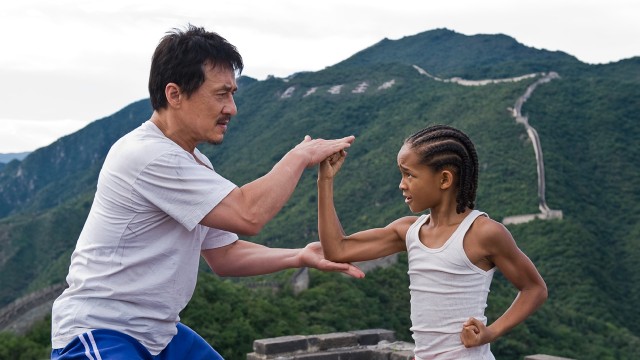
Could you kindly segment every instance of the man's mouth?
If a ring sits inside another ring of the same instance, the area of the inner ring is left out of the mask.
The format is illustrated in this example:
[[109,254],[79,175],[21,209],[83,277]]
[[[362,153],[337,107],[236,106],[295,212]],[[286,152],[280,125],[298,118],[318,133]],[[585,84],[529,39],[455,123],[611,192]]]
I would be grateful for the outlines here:
[[230,119],[228,118],[222,118],[224,119],[219,119],[216,124],[218,126],[220,126],[226,131],[228,124],[230,121]]

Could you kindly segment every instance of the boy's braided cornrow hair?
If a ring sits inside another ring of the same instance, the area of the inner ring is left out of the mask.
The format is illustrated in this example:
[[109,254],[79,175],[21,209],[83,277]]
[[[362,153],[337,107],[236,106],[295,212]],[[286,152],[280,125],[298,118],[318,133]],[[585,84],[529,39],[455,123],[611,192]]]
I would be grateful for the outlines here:
[[457,205],[456,210],[458,214],[464,212],[466,207],[473,209],[475,205],[475,201],[478,179],[478,158],[474,145],[467,135],[458,129],[445,125],[434,125],[419,131],[404,141],[421,157],[421,162],[437,171],[447,168],[453,171],[457,178],[456,182],[457,194],[456,199]]

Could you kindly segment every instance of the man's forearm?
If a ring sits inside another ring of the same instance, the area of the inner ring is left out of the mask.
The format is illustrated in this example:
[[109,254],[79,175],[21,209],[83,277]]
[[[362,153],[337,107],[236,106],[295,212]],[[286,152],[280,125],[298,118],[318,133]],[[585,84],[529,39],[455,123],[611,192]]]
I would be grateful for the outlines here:
[[261,229],[269,221],[278,213],[289,199],[294,191],[301,176],[305,169],[307,163],[303,156],[291,150],[275,165],[269,173],[245,185],[240,188],[245,196],[251,216]]
[[235,276],[239,277],[260,275],[267,274],[290,268],[302,267],[299,255],[300,249],[271,248],[261,245],[241,240],[238,240],[233,244],[221,249],[203,250],[203,256],[214,272],[221,276]]

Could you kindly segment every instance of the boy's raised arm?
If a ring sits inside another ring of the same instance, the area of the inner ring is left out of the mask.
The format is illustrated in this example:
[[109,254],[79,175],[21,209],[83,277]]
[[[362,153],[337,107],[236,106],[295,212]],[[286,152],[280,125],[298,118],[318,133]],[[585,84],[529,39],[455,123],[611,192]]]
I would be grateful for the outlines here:
[[320,164],[318,176],[318,230],[320,239],[326,259],[335,262],[351,262],[371,260],[406,250],[404,235],[411,224],[416,217],[407,217],[396,220],[384,228],[376,228],[362,231],[346,236],[334,206],[333,180],[345,160],[346,153],[342,151],[331,156]]
[[320,163],[317,182],[318,188],[318,228],[319,236],[326,259],[333,261],[343,261],[339,256],[344,253],[341,249],[345,234],[335,209],[333,195],[333,180],[335,176],[344,162],[346,155],[344,150],[329,157]]

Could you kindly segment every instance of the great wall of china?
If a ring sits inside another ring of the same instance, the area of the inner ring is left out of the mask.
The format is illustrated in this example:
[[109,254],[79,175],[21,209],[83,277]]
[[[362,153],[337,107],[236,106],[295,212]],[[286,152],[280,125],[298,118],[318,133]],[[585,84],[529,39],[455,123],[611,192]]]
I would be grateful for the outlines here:
[[546,203],[545,188],[545,176],[543,154],[539,136],[536,130],[529,124],[527,116],[523,116],[521,111],[523,105],[530,97],[538,85],[547,83],[560,77],[556,72],[542,73],[534,73],[511,78],[478,80],[467,80],[456,77],[448,79],[443,79],[433,76],[423,69],[415,65],[412,66],[421,74],[437,81],[455,83],[464,86],[482,86],[493,84],[511,82],[517,82],[538,77],[542,77],[527,88],[524,94],[517,99],[513,108],[510,108],[512,115],[517,123],[523,124],[528,135],[532,143],[535,154],[538,178],[538,206],[541,212],[537,214],[530,214],[516,215],[505,217],[502,221],[504,225],[525,223],[537,219],[545,220],[554,219],[562,219],[563,215],[562,210],[551,210]]

